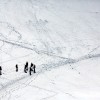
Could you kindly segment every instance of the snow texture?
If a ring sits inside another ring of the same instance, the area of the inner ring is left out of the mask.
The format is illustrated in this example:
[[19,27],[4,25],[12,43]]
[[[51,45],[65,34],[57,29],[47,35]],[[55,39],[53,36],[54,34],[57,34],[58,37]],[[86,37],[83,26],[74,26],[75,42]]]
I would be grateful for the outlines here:
[[[2,66],[2,73],[3,73],[0,77],[0,100],[100,100],[100,0],[0,0],[0,66]],[[27,73],[24,73],[24,66],[27,60],[30,66],[31,62],[36,65],[36,73],[31,76]],[[18,72],[15,71],[15,65],[18,64],[19,68]]]

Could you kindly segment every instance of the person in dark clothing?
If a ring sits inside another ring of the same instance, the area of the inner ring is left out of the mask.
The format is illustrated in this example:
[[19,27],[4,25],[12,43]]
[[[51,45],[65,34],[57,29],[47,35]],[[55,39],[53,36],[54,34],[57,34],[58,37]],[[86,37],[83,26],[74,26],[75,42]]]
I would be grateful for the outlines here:
[[33,67],[34,66],[30,66],[29,70],[29,74],[32,75]]
[[27,73],[28,69],[28,63],[27,61],[24,68],[24,72]]
[[31,63],[31,67],[33,67],[33,65],[35,64]]
[[0,65],[0,75],[2,75],[2,67]]
[[36,73],[36,69],[35,71],[36,68],[36,65],[34,64],[33,68],[33,72]]
[[29,69],[29,74],[32,75],[32,70],[34,74],[35,72],[36,74],[36,69],[35,71],[36,67],[36,65],[32,63],[31,62],[30,71]]
[[15,68],[16,66],[16,72],[18,72],[18,64],[16,64]]
[[32,63],[31,62],[30,71],[29,69],[29,74],[32,75],[33,68],[34,64]]

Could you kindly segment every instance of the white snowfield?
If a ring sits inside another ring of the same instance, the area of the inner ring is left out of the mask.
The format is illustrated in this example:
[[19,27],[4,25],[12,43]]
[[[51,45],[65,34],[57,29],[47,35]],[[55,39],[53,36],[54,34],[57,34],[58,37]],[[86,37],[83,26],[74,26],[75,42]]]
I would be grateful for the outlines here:
[[[0,77],[0,100],[100,100],[100,0],[0,0],[0,66],[2,66],[2,73],[3,73]],[[36,74],[33,73],[31,77],[28,73],[24,73],[24,66],[27,60],[30,67],[30,63],[33,62],[36,66]],[[19,71],[15,73],[15,66],[17,63],[19,67]]]

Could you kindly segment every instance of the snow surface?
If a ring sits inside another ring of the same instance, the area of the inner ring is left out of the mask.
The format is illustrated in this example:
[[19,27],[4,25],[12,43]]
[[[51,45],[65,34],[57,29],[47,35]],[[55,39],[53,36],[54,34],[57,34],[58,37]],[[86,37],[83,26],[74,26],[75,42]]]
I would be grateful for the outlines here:
[[[3,69],[3,74],[0,78],[0,100],[100,100],[100,41],[100,0],[0,0],[0,64]],[[28,72],[26,75],[23,71],[26,60],[30,63],[33,62],[36,66],[36,71],[37,73],[30,76]],[[15,66],[16,62],[19,66],[19,72],[15,73]]]

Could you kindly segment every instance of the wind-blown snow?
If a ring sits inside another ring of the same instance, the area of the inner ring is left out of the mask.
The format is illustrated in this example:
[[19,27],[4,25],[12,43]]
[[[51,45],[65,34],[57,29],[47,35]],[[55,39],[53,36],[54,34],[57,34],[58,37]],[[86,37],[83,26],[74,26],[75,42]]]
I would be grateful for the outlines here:
[[[0,78],[0,100],[56,100],[54,99],[61,100],[100,100],[99,92],[100,94],[100,80],[99,76],[100,76],[99,72],[100,68],[99,66],[100,58],[99,60],[100,54],[100,0],[0,0],[0,64],[3,68],[3,74]],[[27,73],[26,75],[23,71],[24,65],[27,60],[30,64],[32,62],[36,65],[36,69],[37,73],[31,76]],[[15,66],[16,62],[19,66],[19,71],[17,74],[15,71]]]

